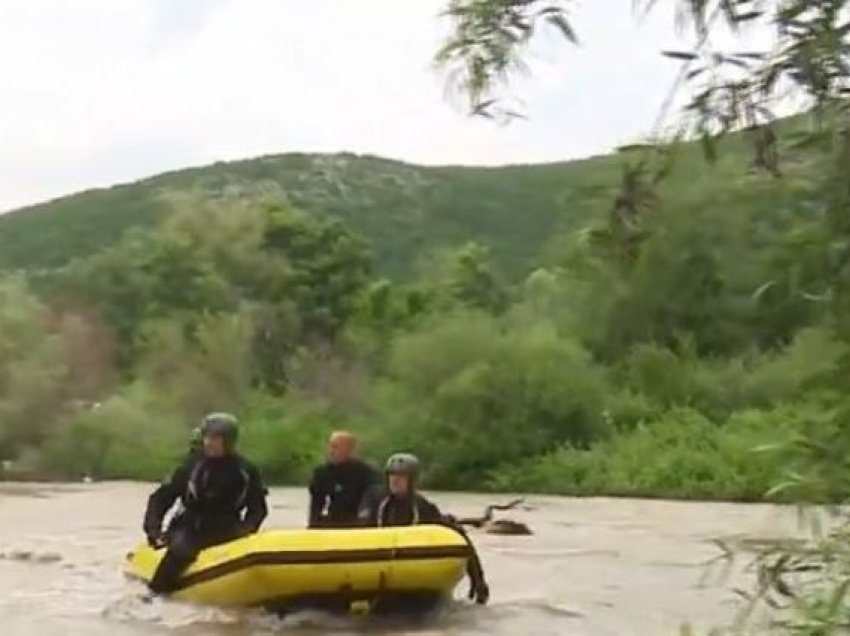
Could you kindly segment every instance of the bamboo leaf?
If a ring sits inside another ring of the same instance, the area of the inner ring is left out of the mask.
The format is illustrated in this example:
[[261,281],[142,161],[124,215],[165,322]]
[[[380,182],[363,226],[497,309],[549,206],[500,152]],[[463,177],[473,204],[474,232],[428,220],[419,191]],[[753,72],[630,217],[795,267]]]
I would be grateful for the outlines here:
[[803,482],[794,480],[788,480],[775,485],[766,491],[764,495],[766,499],[772,498],[789,490],[799,487]]
[[747,61],[731,57],[720,56],[718,59],[721,64],[729,64],[748,70],[750,69],[750,65]]
[[565,39],[575,45],[579,45],[579,40],[575,32],[563,14],[549,16],[547,19],[548,23],[558,29]]
[[752,21],[761,17],[765,14],[761,11],[752,11],[750,12],[744,13],[734,16],[733,20],[738,23],[742,23]]
[[623,153],[647,150],[653,148],[653,144],[639,143],[633,143],[620,146],[616,149],[618,153],[619,152]]
[[666,57],[679,60],[690,61],[697,59],[698,55],[694,53],[690,52],[674,51],[662,51],[662,55]]
[[762,60],[766,58],[766,54],[759,52],[737,52],[732,54],[732,57],[741,58],[758,61]]
[[756,290],[752,295],[752,300],[758,301],[771,289],[777,284],[775,280],[770,280],[759,286]]
[[565,10],[561,7],[555,6],[549,6],[544,8],[537,12],[537,15],[541,17],[557,14],[563,14]]

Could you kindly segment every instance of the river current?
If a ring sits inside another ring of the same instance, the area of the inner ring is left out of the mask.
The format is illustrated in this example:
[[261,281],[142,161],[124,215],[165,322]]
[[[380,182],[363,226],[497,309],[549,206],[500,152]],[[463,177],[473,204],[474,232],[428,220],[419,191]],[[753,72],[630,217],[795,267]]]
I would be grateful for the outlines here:
[[[533,536],[495,536],[472,530],[492,589],[490,605],[474,608],[463,600],[466,582],[458,588],[458,602],[423,626],[368,619],[340,619],[314,614],[294,615],[281,620],[258,611],[227,611],[159,600],[144,603],[141,584],[126,580],[121,571],[123,555],[141,540],[140,520],[151,485],[118,482],[65,485],[0,484],[0,626],[5,636],[133,636],[137,635],[214,636],[401,634],[470,636],[641,635],[676,634],[685,621],[702,628],[727,624],[736,613],[734,587],[746,585],[744,568],[736,567],[721,577],[720,568],[705,565],[720,554],[714,540],[728,538],[774,538],[798,533],[794,511],[776,506],[591,498],[585,499],[527,496],[526,506],[504,514],[532,527]],[[306,495],[302,489],[272,489],[267,527],[302,527],[305,519]],[[511,500],[511,496],[433,493],[432,498],[445,510],[462,517],[480,514],[486,504]]]

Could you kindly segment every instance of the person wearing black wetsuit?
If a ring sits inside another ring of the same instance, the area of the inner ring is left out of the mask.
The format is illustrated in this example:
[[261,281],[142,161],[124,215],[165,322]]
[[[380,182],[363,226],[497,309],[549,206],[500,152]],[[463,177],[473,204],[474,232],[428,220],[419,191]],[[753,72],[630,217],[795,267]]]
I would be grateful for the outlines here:
[[389,458],[385,467],[385,483],[371,488],[363,498],[358,515],[361,525],[376,527],[406,526],[424,524],[434,524],[443,525],[451,528],[463,536],[470,548],[470,554],[467,566],[467,574],[470,580],[469,598],[480,604],[486,604],[489,599],[489,588],[486,582],[481,562],[471,541],[461,526],[449,515],[444,515],[439,508],[416,490],[421,464],[416,456],[406,453],[396,453]]
[[315,469],[309,487],[310,500],[308,526],[314,528],[352,527],[358,525],[358,512],[362,499],[371,486],[379,482],[378,474],[371,466],[356,457],[356,439],[350,432],[338,431],[331,435],[328,445],[328,462]]
[[[162,594],[173,592],[178,588],[180,576],[202,549],[257,532],[267,514],[266,492],[257,469],[234,450],[238,434],[236,419],[232,415],[219,413],[206,416],[201,429],[203,441],[201,451],[194,455],[190,453],[169,480],[156,489],[149,498],[143,525],[149,544],[154,547],[167,546],[167,550],[149,583],[151,592]],[[182,509],[169,525],[167,532],[163,532],[163,521],[168,512],[179,499]]]

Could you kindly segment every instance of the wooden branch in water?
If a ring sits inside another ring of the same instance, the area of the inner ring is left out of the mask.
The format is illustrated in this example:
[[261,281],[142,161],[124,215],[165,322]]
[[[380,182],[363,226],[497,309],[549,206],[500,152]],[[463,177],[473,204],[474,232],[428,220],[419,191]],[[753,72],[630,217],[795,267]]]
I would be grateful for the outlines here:
[[459,524],[477,528],[481,528],[492,520],[494,511],[505,511],[513,509],[525,501],[522,497],[507,504],[491,504],[486,507],[482,516],[476,517],[461,518],[457,520]]

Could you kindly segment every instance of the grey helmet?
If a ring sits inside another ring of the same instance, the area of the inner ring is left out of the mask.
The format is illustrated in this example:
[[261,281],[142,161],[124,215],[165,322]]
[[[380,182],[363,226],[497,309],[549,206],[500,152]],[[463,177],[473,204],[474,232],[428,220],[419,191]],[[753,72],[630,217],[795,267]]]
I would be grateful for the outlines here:
[[224,439],[225,443],[228,448],[233,448],[237,442],[238,436],[238,421],[236,417],[227,413],[211,413],[204,417],[200,429],[202,437],[211,436],[220,436]]
[[395,453],[389,457],[385,465],[385,474],[400,474],[409,476],[412,482],[418,478],[420,471],[420,464],[419,460],[415,455],[408,453]]

